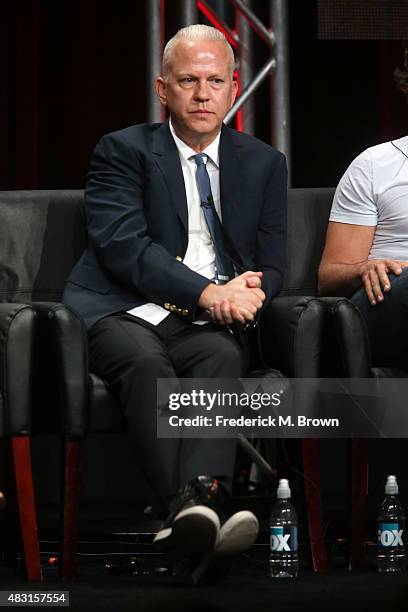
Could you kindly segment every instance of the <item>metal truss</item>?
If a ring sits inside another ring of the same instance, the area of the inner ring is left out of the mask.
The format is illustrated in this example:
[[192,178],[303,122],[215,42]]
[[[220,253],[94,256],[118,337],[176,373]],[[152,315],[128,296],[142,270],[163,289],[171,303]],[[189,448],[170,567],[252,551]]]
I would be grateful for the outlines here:
[[[261,83],[270,75],[271,81],[271,143],[286,154],[290,167],[290,124],[288,34],[288,0],[269,0],[269,9],[273,30],[265,26],[250,8],[250,0],[224,0],[236,9],[236,15],[241,17],[241,25],[238,32],[232,29],[212,7],[207,0],[181,0],[181,27],[197,22],[198,11],[202,13],[212,25],[222,31],[236,53],[238,60],[238,69],[237,76],[240,86],[244,82],[237,99],[225,118],[225,123],[229,123],[236,116],[238,128],[253,134],[254,128],[253,95]],[[154,78],[160,70],[160,60],[163,48],[164,36],[164,0],[148,0],[149,62],[151,78],[149,83],[148,114],[150,121],[163,121],[163,112],[151,92],[154,92]],[[256,74],[252,74],[251,60],[252,46],[248,29],[265,43],[269,50],[269,56],[266,62]],[[245,113],[241,113],[245,104]]]

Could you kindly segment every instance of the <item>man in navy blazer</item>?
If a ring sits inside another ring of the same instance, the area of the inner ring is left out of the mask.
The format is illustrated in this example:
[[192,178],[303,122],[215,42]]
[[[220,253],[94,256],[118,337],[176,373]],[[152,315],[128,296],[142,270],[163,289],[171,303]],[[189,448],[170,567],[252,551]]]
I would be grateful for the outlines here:
[[[257,520],[250,512],[237,513],[220,526],[218,505],[220,496],[230,487],[235,453],[235,441],[218,439],[194,440],[157,439],[156,431],[156,378],[234,378],[242,376],[249,362],[246,336],[239,331],[255,325],[262,310],[281,289],[285,257],[286,217],[286,165],[284,156],[265,143],[226,127],[222,121],[235,100],[237,85],[233,77],[233,52],[224,36],[212,27],[197,25],[181,29],[164,50],[162,75],[157,78],[157,93],[171,115],[169,123],[136,125],[103,137],[93,152],[85,196],[89,245],[69,277],[63,299],[82,315],[88,329],[91,368],[104,379],[122,406],[141,466],[158,498],[171,512],[155,540],[163,548],[208,557],[208,552],[229,554],[249,547],[257,536]],[[219,273],[227,258],[228,275]]]

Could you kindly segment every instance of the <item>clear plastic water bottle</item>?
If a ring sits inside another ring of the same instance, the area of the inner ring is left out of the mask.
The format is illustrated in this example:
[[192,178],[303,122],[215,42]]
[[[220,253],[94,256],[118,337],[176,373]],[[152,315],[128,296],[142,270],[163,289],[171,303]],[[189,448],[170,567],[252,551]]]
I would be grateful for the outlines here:
[[405,548],[404,544],[405,530],[405,515],[398,496],[399,491],[396,476],[390,475],[387,479],[385,487],[385,498],[380,507],[378,518],[378,534],[377,557],[378,572],[401,572],[405,570]]
[[277,502],[272,511],[270,521],[270,546],[269,569],[271,577],[284,578],[295,578],[298,574],[298,559],[297,514],[290,500],[291,496],[291,491],[289,487],[289,483],[287,479],[280,479],[277,491]]

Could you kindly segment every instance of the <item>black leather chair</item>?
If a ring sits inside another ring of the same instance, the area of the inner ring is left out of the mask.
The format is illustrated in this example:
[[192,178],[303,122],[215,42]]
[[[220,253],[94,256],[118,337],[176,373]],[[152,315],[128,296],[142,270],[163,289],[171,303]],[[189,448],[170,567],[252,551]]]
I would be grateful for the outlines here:
[[[76,537],[76,517],[79,495],[80,442],[87,432],[120,432],[124,426],[118,406],[107,390],[103,381],[88,370],[85,330],[77,314],[59,302],[67,276],[86,245],[83,192],[78,190],[56,191],[30,191],[0,192],[0,218],[7,220],[0,232],[0,261],[5,261],[11,272],[5,279],[4,285],[9,299],[32,303],[38,315],[38,332],[45,341],[39,349],[38,360],[44,367],[36,369],[36,388],[44,390],[35,394],[35,424],[38,431],[58,430],[65,437],[65,489],[63,555],[62,574],[68,580],[74,572]],[[263,346],[268,363],[289,377],[319,377],[324,307],[324,301],[303,295],[315,294],[317,269],[327,220],[325,203],[331,196],[330,190],[291,190],[289,200],[289,267],[283,296],[274,300],[262,327]],[[325,565],[325,552],[320,501],[318,452],[316,440],[303,440],[302,445],[311,545],[314,569],[321,570]],[[321,240],[317,243],[311,241],[307,229],[308,225],[321,227]],[[53,380],[46,383],[44,372],[55,372]]]
[[[327,346],[322,349],[329,356],[328,361],[331,365],[331,376],[367,379],[372,378],[408,378],[408,367],[386,367],[379,365],[373,366],[365,321],[357,307],[346,298],[333,298],[327,311],[330,322],[330,329],[325,342],[331,342],[332,346],[329,353]],[[350,490],[351,504],[351,534],[350,565],[351,569],[358,569],[365,564],[364,543],[366,538],[367,510],[367,505],[369,485],[369,449],[371,442],[367,439],[353,439],[351,443],[351,486]]]
[[[319,189],[294,189],[289,192],[288,243],[288,268],[285,285],[282,295],[304,293],[308,295],[317,295],[317,272],[324,246],[329,216],[334,192],[334,188],[321,188]],[[322,335],[320,376],[353,378],[392,377],[408,376],[408,370],[372,367],[370,348],[365,323],[360,312],[354,304],[344,297],[319,298],[325,306],[326,316]],[[351,570],[360,567],[364,557],[364,543],[366,519],[366,506],[368,491],[368,439],[352,439],[350,443],[350,527],[349,550]]]
[[[0,294],[2,302],[20,302],[32,305],[20,306],[5,303],[0,305],[1,311],[2,355],[3,361],[3,346],[9,349],[4,354],[4,371],[9,375],[2,383],[4,420],[8,423],[5,433],[12,436],[14,453],[19,462],[16,471],[18,496],[24,495],[23,501],[19,502],[24,546],[29,552],[27,563],[29,578],[39,579],[41,572],[29,451],[30,433],[59,433],[65,441],[65,481],[63,546],[65,575],[70,576],[74,553],[72,547],[76,540],[76,524],[75,515],[79,493],[78,460],[79,441],[85,436],[88,407],[88,374],[85,333],[81,319],[72,311],[59,303],[65,279],[82,250],[85,241],[84,224],[81,202],[81,192],[16,192],[0,193]],[[13,337],[10,333],[24,314],[28,319],[28,312],[33,319],[18,347],[17,354],[11,351]],[[31,361],[35,362],[35,375],[31,386]],[[34,339],[34,317],[36,321]],[[15,321],[10,316],[14,313]]]
[[[14,303],[0,303],[0,437],[11,443],[11,455],[14,475],[6,470],[3,484],[7,502],[4,513],[1,546],[3,559],[8,558],[10,552],[15,556],[14,528],[17,508],[27,577],[30,580],[41,580],[42,576],[38,541],[36,512],[31,463],[30,437],[31,432],[32,384],[32,367],[36,312],[31,306]],[[0,279],[9,273],[7,267],[0,263]],[[9,457],[8,444],[3,459],[7,465]],[[1,299],[8,298],[1,285]]]
[[[288,189],[288,222],[287,263],[284,286],[279,298],[271,304],[272,319],[279,321],[279,325],[269,326],[269,320],[265,321],[266,330],[263,336],[266,342],[270,338],[274,339],[272,350],[265,349],[268,361],[273,367],[278,367],[289,376],[295,378],[314,378],[323,376],[323,349],[327,310],[330,300],[318,298],[314,299],[308,298],[308,306],[305,310],[298,301],[293,307],[295,296],[317,296],[317,273],[324,245],[327,225],[334,192],[334,188],[307,188],[303,189]],[[310,438],[301,439],[301,447],[306,499],[313,566],[315,571],[323,571],[326,566],[326,553],[324,539],[321,533],[323,522],[321,499],[320,462],[318,440]],[[318,310],[320,316],[313,312],[314,308]],[[275,352],[275,343],[278,348]]]

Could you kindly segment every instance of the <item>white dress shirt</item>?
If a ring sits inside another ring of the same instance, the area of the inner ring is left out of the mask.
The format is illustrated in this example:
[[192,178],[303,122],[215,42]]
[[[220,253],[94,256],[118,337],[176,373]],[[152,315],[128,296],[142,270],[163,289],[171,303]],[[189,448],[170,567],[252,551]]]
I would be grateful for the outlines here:
[[[193,158],[197,153],[192,149],[177,136],[170,120],[169,125],[171,133],[177,147],[183,174],[186,193],[188,213],[188,246],[182,263],[208,279],[213,279],[215,275],[215,255],[213,245],[203,211],[196,181],[196,163]],[[206,165],[210,180],[215,208],[221,220],[219,169],[219,149],[220,133],[211,144],[202,152],[207,156]],[[143,319],[156,326],[169,315],[168,311],[158,304],[152,303],[147,303],[127,311],[128,313]],[[203,321],[196,321],[197,324],[203,324]]]

